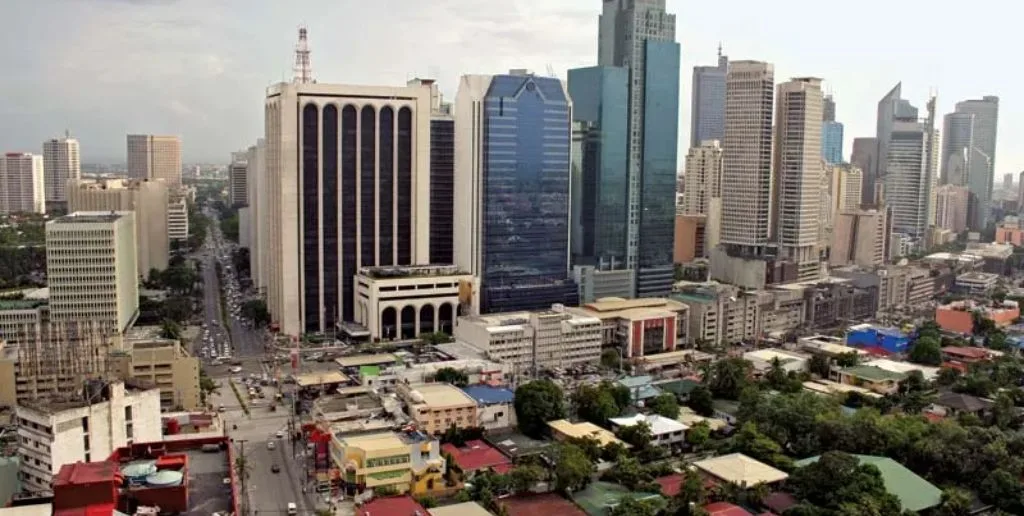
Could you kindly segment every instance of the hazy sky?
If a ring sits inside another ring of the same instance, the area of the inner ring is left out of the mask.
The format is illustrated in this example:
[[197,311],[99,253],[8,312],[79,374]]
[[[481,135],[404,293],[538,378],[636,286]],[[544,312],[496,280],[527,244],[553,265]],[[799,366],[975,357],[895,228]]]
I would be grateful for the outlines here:
[[[126,132],[181,134],[185,161],[227,162],[230,151],[249,146],[261,133],[264,86],[292,76],[292,55],[297,25],[305,23],[310,32],[314,73],[319,82],[399,85],[416,76],[437,78],[445,95],[452,100],[460,73],[502,73],[511,68],[528,68],[545,75],[549,65],[563,78],[567,69],[596,63],[598,0],[5,0],[0,5],[5,27],[0,33],[0,150],[40,152],[42,141],[69,129],[82,143],[83,161],[123,161]],[[837,102],[837,119],[846,125],[846,158],[853,137],[874,135],[876,101],[902,79],[904,96],[923,110],[929,89],[939,92],[939,120],[958,100],[992,94],[1001,96],[996,177],[1024,170],[1024,147],[1013,144],[1024,139],[1024,108],[1018,100],[1024,75],[1013,59],[1019,46],[1019,10],[1005,0],[974,0],[967,5],[921,0],[861,0],[853,3],[810,0],[705,2],[668,0],[668,9],[677,15],[677,38],[682,46],[680,137],[680,168],[688,141],[691,67],[714,63],[719,40],[732,59],[757,59],[775,63],[777,83],[792,76],[824,77]]]

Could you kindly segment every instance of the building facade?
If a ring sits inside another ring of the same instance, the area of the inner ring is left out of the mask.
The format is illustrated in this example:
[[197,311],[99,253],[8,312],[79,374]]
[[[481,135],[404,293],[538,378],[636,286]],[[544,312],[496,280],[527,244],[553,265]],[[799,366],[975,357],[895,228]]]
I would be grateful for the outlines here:
[[438,265],[454,263],[454,184],[455,122],[452,112],[452,105],[444,101],[434,80],[418,79],[410,82],[409,85],[424,84],[431,88],[430,154],[430,234],[429,263]]
[[178,136],[167,136],[131,134],[126,137],[127,149],[127,170],[129,178],[138,179],[162,179],[170,186],[180,185],[182,172],[181,153],[181,142]]
[[421,432],[386,432],[349,436],[343,434],[332,436],[329,453],[335,468],[342,471],[344,481],[358,490],[389,487],[400,493],[427,494],[444,487],[443,476],[447,469],[446,461],[440,450],[440,442]]
[[58,322],[92,321],[100,325],[102,331],[120,334],[131,325],[138,313],[139,294],[137,270],[137,247],[135,241],[135,217],[133,212],[77,212],[49,221],[46,225],[47,272],[51,320]]
[[472,275],[460,272],[456,266],[424,266],[396,267],[369,267],[360,269],[356,276],[355,321],[368,329],[373,340],[411,339],[427,333],[440,332],[451,334],[459,315],[477,313],[478,293],[475,279]]
[[665,0],[621,0],[604,2],[599,22],[598,65],[624,67],[629,70],[629,133],[627,247],[627,268],[635,270],[636,296],[665,296],[671,291],[673,267],[672,257],[675,205],[674,193],[677,170],[680,47],[675,38],[676,19],[674,14],[667,13]]
[[893,231],[904,235],[920,245],[934,214],[935,161],[932,147],[936,142],[937,134],[932,130],[928,121],[920,122],[915,120],[901,119],[893,122],[887,143],[885,187],[886,202],[893,208]]
[[689,150],[686,159],[684,182],[685,186],[682,213],[686,215],[708,215],[712,198],[722,198],[722,178],[723,152],[720,142],[716,140],[702,142]]
[[[308,331],[322,331],[355,318],[354,278],[359,267],[423,264],[429,259],[429,202],[430,88],[425,86],[389,87],[281,83],[268,88],[266,102],[266,167],[269,228],[261,252],[268,252],[268,309],[283,333],[293,335]],[[298,238],[292,238],[294,228],[298,228]]]
[[79,142],[65,134],[64,138],[47,140],[43,142],[43,166],[45,173],[45,202],[63,203],[67,200],[65,191],[68,180],[76,180],[81,177],[80,154]]
[[891,226],[887,209],[845,210],[838,213],[833,224],[829,262],[832,266],[856,265],[866,267],[882,265],[888,261]]
[[822,159],[829,164],[837,164],[845,162],[843,158],[844,128],[843,124],[835,120],[835,103],[832,95],[826,95],[823,100],[822,120],[821,143]]
[[454,425],[458,430],[479,427],[477,402],[458,387],[445,383],[434,383],[414,385],[407,385],[403,383],[396,387],[397,392],[406,402],[410,416],[421,430],[431,435],[441,434]]
[[936,188],[935,219],[935,225],[940,228],[950,230],[956,233],[962,232],[968,228],[969,192],[967,187],[949,183]]
[[153,268],[161,272],[168,267],[170,247],[168,220],[169,195],[167,185],[162,181],[109,179],[96,181],[74,180],[68,181],[66,195],[69,212],[73,213],[78,211],[93,212],[130,211],[134,213],[135,221],[137,252],[138,276],[145,279]]
[[165,411],[202,410],[199,381],[200,362],[198,358],[188,354],[179,341],[168,339],[151,339],[135,340],[131,339],[126,342],[125,349],[116,353],[110,358],[112,370],[117,372],[120,378],[130,379],[154,386],[159,390],[160,410]]
[[460,208],[455,215],[455,262],[464,270],[480,278],[480,312],[485,313],[539,309],[559,303],[573,305],[578,298],[577,286],[569,278],[569,238],[571,103],[564,85],[559,79],[535,76],[519,69],[506,75],[488,76],[474,75],[462,77],[456,99],[455,202]]
[[44,161],[43,156],[24,153],[7,153],[0,158],[0,213],[14,213],[18,212],[35,213],[45,213],[45,198]]
[[677,350],[690,341],[689,324],[689,307],[685,304],[668,298],[652,298],[634,299],[606,298],[568,310],[574,313],[593,318],[600,322],[602,345],[619,349],[623,358],[636,358],[647,357]]
[[878,142],[876,138],[854,138],[850,162],[854,166],[858,168],[862,171],[863,177],[861,196],[861,204],[868,205],[873,205],[876,203],[875,194],[875,187],[877,179],[876,171],[878,167]]
[[264,138],[259,138],[256,144],[248,149],[247,158],[248,169],[247,180],[249,207],[249,217],[250,273],[254,286],[261,295],[266,293],[266,261],[269,253],[262,247],[267,238],[266,232],[269,225],[267,217],[269,210],[266,209],[267,197],[267,181],[265,175],[265,142]]
[[231,206],[245,206],[249,205],[248,196],[249,189],[247,184],[248,174],[248,162],[239,160],[231,163],[228,170],[229,180],[228,190],[229,196],[229,202]]
[[700,146],[702,142],[710,140],[720,140],[724,139],[725,119],[726,77],[729,63],[728,56],[723,55],[719,46],[717,66],[695,66],[693,72],[692,85],[690,147],[694,148]]
[[176,187],[171,187],[168,192],[167,222],[166,220],[168,238],[173,241],[183,241],[188,239],[189,235],[188,200],[187,193]]
[[955,113],[971,116],[971,145],[968,155],[968,166],[969,174],[967,184],[972,196],[976,199],[977,209],[972,210],[972,218],[969,223],[972,230],[980,230],[985,228],[988,222],[990,205],[992,198],[995,165],[999,101],[998,96],[985,96],[980,99],[970,99],[956,103]]

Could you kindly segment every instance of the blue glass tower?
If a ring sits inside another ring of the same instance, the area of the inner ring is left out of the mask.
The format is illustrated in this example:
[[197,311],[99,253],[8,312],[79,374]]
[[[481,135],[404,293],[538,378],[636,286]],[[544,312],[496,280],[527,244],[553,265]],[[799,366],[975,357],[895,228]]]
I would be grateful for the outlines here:
[[577,238],[580,243],[573,264],[593,265],[602,270],[624,269],[626,261],[628,192],[628,70],[620,67],[604,67],[598,66],[568,70],[568,89],[573,102],[573,118],[582,133],[582,154],[579,158],[581,187],[574,190],[580,193],[573,201],[580,213],[579,229],[582,234]]
[[822,123],[822,157],[827,163],[834,164],[843,163],[843,135],[844,127],[842,123],[833,121],[826,121]]
[[545,309],[556,303],[575,305],[578,300],[577,286],[569,278],[569,231],[571,103],[561,80],[515,71],[507,75],[464,77],[456,101],[457,132],[464,137],[456,137],[456,204],[462,212],[456,215],[471,220],[468,224],[456,223],[456,262],[480,276],[480,307],[482,313]]

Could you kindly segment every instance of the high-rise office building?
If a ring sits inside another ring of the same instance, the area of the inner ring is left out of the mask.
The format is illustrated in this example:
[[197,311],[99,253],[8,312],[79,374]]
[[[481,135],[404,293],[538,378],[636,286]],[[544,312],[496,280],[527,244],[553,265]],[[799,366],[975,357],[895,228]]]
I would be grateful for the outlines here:
[[844,128],[843,124],[835,120],[835,103],[831,94],[824,97],[823,106],[821,140],[821,156],[827,163],[834,164],[844,162],[843,155],[843,148]]
[[162,179],[170,186],[179,185],[181,181],[182,170],[181,155],[181,143],[178,136],[140,135],[127,135],[127,166],[129,178],[140,179]]
[[1020,172],[1018,179],[1018,210],[1024,211],[1024,172]]
[[918,121],[918,110],[906,100],[901,98],[902,83],[897,83],[879,102],[877,108],[876,131],[876,138],[878,146],[876,168],[869,174],[875,182],[882,181],[887,172],[886,168],[888,164],[887,157],[889,152],[890,136],[896,121]]
[[137,251],[138,277],[147,278],[152,268],[161,271],[167,269],[170,249],[169,242],[168,214],[169,196],[168,189],[164,181],[149,181],[110,179],[97,181],[73,180],[68,181],[67,196],[68,208],[70,212],[118,212],[129,211],[134,213]]
[[451,103],[445,102],[434,79],[415,79],[408,82],[407,86],[420,86],[429,87],[431,92],[430,151],[430,238],[429,263],[438,265],[454,263],[454,139],[455,129]]
[[822,122],[832,122],[836,121],[836,105],[832,94],[824,95],[823,101],[822,114]]
[[967,115],[971,115],[971,139],[966,158],[968,175],[966,184],[970,190],[972,204],[969,225],[972,230],[980,230],[985,228],[988,222],[993,189],[999,104],[999,98],[995,96],[985,96],[980,99],[963,100],[955,105],[955,114],[961,115],[961,119]]
[[[231,206],[249,206],[248,195],[249,188],[247,183],[248,177],[248,163],[245,159],[233,161],[229,166],[228,173],[228,177],[229,181],[228,185],[229,201]],[[246,152],[244,159],[248,157]]]
[[455,221],[455,263],[481,280],[481,313],[542,309],[557,303],[574,305],[578,298],[576,285],[568,278],[569,260],[570,143],[572,120],[572,105],[564,84],[558,79],[532,75],[520,69],[505,75],[468,75],[461,78],[455,102],[455,201],[458,208]]
[[725,125],[725,111],[726,77],[728,69],[728,57],[723,54],[719,45],[717,66],[695,66],[693,70],[692,86],[691,115],[690,148],[698,148],[703,141],[715,140],[721,141],[724,137]]
[[722,198],[722,178],[723,152],[719,141],[715,140],[703,141],[701,145],[690,149],[686,158],[685,177],[685,188],[682,213],[686,215],[709,215],[712,199]]
[[952,184],[945,184],[936,188],[935,221],[935,226],[958,233],[967,229],[969,201],[968,189],[964,186]]
[[81,178],[80,153],[79,142],[66,134],[64,138],[46,140],[43,144],[43,160],[45,175],[45,202],[62,203],[66,201],[66,187],[68,180]]
[[99,325],[103,332],[123,333],[134,320],[138,313],[137,247],[135,241],[135,217],[133,212],[77,212],[46,222],[47,285],[49,289],[50,319],[55,323],[91,321]]
[[268,89],[265,104],[267,204],[257,209],[268,209],[266,238],[260,240],[260,252],[267,252],[267,301],[274,322],[288,335],[332,329],[340,323],[355,320],[356,311],[367,308],[356,305],[354,279],[359,267],[424,264],[429,260],[430,218],[429,202],[430,88],[419,86],[390,87],[338,85],[304,82],[275,84]]
[[771,242],[773,205],[772,192],[772,136],[773,124],[774,68],[772,64],[756,61],[732,61],[729,66],[726,103],[726,126],[723,144],[723,170],[722,175],[723,195],[720,243],[734,247],[734,254],[753,255],[765,255]]
[[781,257],[796,265],[799,281],[813,280],[819,277],[822,269],[819,248],[819,212],[821,196],[820,188],[822,171],[821,142],[822,107],[823,99],[820,78],[795,78],[778,86],[777,101],[777,116],[775,128],[774,192],[777,198],[774,227]]
[[857,265],[863,267],[871,267],[884,264],[888,261],[888,252],[891,229],[887,209],[855,209],[841,211],[835,218],[830,247],[829,262],[833,266]]
[[[627,242],[628,180],[625,173],[628,165],[628,70],[621,67],[598,66],[568,70],[568,91],[573,103],[572,116],[577,125],[578,151],[573,153],[573,158],[578,161],[579,177],[572,186],[578,187],[572,203],[573,209],[579,211],[573,236],[577,244],[573,251],[573,265],[592,265],[599,270],[620,270],[626,267]],[[631,296],[631,291],[619,295]]]
[[929,103],[929,116],[923,121],[910,120],[903,118],[895,120],[891,125],[888,135],[885,184],[886,201],[892,208],[893,230],[915,242],[918,247],[923,246],[927,228],[932,223],[934,212],[934,188],[936,180],[937,151],[934,147],[937,142],[937,133],[934,129],[933,98]]
[[969,170],[971,154],[971,150],[974,146],[973,139],[974,114],[970,113],[950,113],[944,116],[940,183],[945,184],[950,184],[966,186],[971,175]]
[[861,204],[866,205],[876,205],[876,200],[874,194],[877,177],[874,175],[878,168],[878,142],[876,138],[870,137],[861,137],[859,138],[854,138],[850,162],[854,166],[860,169],[863,175],[863,180],[861,192]]
[[248,149],[247,156],[248,171],[247,180],[250,222],[249,226],[250,260],[250,274],[255,288],[262,294],[266,292],[266,279],[265,275],[267,255],[263,250],[261,243],[267,238],[266,233],[269,223],[267,219],[268,210],[265,208],[267,200],[267,183],[265,175],[265,142],[264,138],[259,138],[256,144]]
[[1013,174],[1004,174],[1003,178],[1003,182],[1002,186],[1004,190],[1011,190],[1013,187]]
[[173,241],[183,241],[188,239],[189,235],[188,200],[185,192],[179,188],[175,187],[170,187],[168,191],[168,203],[167,230],[169,239]]
[[604,0],[599,23],[599,65],[625,67],[629,72],[629,129],[627,237],[627,268],[636,270],[636,296],[665,296],[671,291],[674,270],[672,258],[675,212],[675,181],[677,169],[680,46],[675,40],[675,15],[665,12],[665,0]]
[[16,153],[7,153],[0,158],[0,213],[28,212],[33,213],[45,213],[44,158],[38,154]]
[[830,199],[830,213],[833,218],[843,211],[857,210],[861,204],[863,184],[863,174],[861,169],[851,164],[830,164],[824,163],[824,171],[827,187],[827,193]]

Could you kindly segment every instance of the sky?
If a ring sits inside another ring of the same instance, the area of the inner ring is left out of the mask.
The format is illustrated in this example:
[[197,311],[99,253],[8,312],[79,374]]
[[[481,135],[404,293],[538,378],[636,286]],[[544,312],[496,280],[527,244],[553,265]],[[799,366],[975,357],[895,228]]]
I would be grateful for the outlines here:
[[[180,134],[185,162],[227,162],[231,151],[249,147],[263,132],[263,99],[266,85],[291,78],[297,27],[305,23],[309,30],[314,77],[321,83],[400,85],[415,77],[436,77],[446,98],[453,101],[461,73],[504,73],[513,68],[527,68],[545,76],[550,68],[563,79],[567,69],[596,64],[599,0],[57,0],[4,0],[0,6],[6,29],[0,32],[0,151],[41,152],[41,142],[69,131],[81,142],[83,162],[124,162],[126,133]],[[939,121],[960,100],[998,94],[1000,103],[995,181],[1024,170],[1024,129],[1024,106],[1014,94],[1022,89],[1024,70],[1009,59],[1018,47],[1019,9],[1004,0],[974,0],[968,5],[922,0],[861,0],[857,2],[732,0],[726,3],[668,0],[668,11],[677,15],[677,40],[682,46],[679,169],[683,164],[689,133],[692,66],[714,64],[719,42],[732,60],[751,59],[774,63],[777,83],[795,76],[823,77],[837,104],[837,120],[845,124],[845,155],[848,160],[853,136],[874,136],[877,101],[901,80],[905,97],[923,111],[929,92],[937,92]]]

